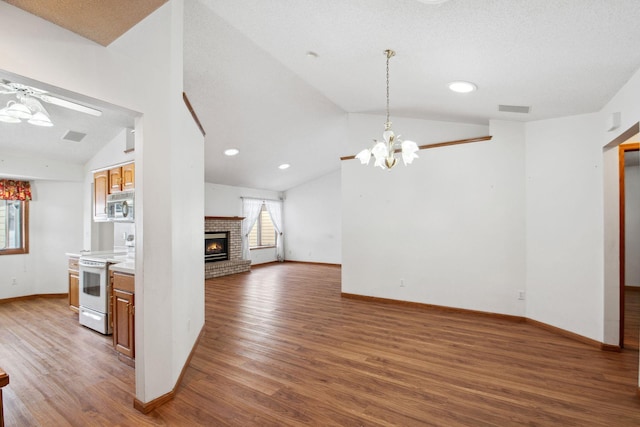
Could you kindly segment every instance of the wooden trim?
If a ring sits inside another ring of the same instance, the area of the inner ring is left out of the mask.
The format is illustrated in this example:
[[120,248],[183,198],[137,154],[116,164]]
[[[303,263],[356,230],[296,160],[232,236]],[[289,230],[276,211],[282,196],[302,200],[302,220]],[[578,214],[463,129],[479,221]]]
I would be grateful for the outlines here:
[[418,147],[420,150],[438,148],[448,146],[459,145],[463,144],[479,142],[492,140],[492,136],[485,136],[481,137],[450,141],[432,144],[428,144],[422,145]]
[[151,402],[144,403],[135,398],[133,406],[137,410],[141,412],[146,415],[157,408],[173,399],[175,394],[175,387],[171,391],[157,398],[150,401]]
[[283,262],[289,263],[308,264],[313,265],[324,266],[341,267],[342,265],[343,264],[328,263],[316,262],[306,261],[286,260]]
[[625,285],[624,289],[625,291],[640,292],[640,286],[631,286]]
[[640,399],[640,387],[638,387],[637,391],[637,395]]
[[0,388],[1,388],[9,384],[10,377],[9,376],[1,367],[0,370]]
[[191,114],[196,124],[200,130],[203,136],[206,136],[206,133],[199,119],[188,98],[185,92],[183,92],[183,100],[187,108]]
[[187,369],[195,353],[195,351],[204,335],[205,329],[203,324],[202,328],[186,361],[176,382],[176,386],[174,387],[174,391],[177,391],[182,382]]
[[63,293],[61,294],[37,294],[22,296],[14,297],[10,298],[0,299],[0,304],[13,302],[16,301],[30,300],[40,298],[68,298],[68,293]]
[[0,255],[4,255],[29,254],[29,200],[24,200],[22,204],[21,214],[22,232],[22,247],[18,248],[8,249],[4,249],[0,250]]
[[575,341],[581,342],[585,344],[603,349],[604,344],[598,341],[592,339],[557,327],[535,320],[526,317],[526,323],[530,324],[537,327],[571,339]]
[[[619,306],[620,319],[619,322],[619,346],[624,348],[625,312],[625,302],[626,262],[626,221],[625,180],[625,153],[628,151],[638,151],[640,148],[640,143],[634,143],[630,144],[622,144],[618,146],[619,186],[619,266],[620,270],[619,275],[619,291],[620,289]],[[634,136],[630,135],[623,142]]]
[[640,122],[637,122],[628,129],[610,142],[605,147],[614,147],[619,145],[625,142],[636,135],[636,134],[640,133]]
[[245,219],[245,217],[240,217],[236,216],[232,217],[222,216],[204,216],[205,220],[223,220],[236,221],[240,221]]
[[0,427],[4,427],[4,416],[3,401],[2,388],[7,385],[9,384],[9,376],[5,371],[0,368]]
[[618,345],[614,345],[602,343],[600,347],[602,351],[616,352],[618,353],[622,351],[622,348]]
[[446,312],[471,314],[500,319],[508,320],[519,323],[525,322],[527,319],[521,316],[516,316],[504,314],[481,311],[452,307],[415,302],[384,298],[347,293],[342,292],[341,295],[344,298],[387,304],[391,304],[422,309],[427,309],[438,310]]
[[180,374],[172,390],[165,394],[157,398],[145,403],[134,397],[133,407],[142,413],[147,414],[167,402],[173,399],[182,382],[187,369],[204,334],[204,324],[183,366]]
[[383,298],[342,292],[341,295],[344,298],[387,304],[391,304],[422,309],[426,309],[437,310],[454,313],[462,313],[478,315],[487,317],[507,320],[519,323],[526,323],[534,326],[591,346],[601,348],[602,350],[619,352],[621,350],[619,346],[605,344],[581,335],[541,322],[521,316],[518,316],[496,313],[436,305],[407,301]]
[[[418,147],[420,150],[436,148],[470,143],[486,141],[491,140],[493,136],[484,136],[480,137],[465,139],[429,144],[422,145]],[[345,156],[340,158],[340,160],[348,160],[355,159],[355,155],[350,156]],[[400,150],[396,150],[397,153]]]

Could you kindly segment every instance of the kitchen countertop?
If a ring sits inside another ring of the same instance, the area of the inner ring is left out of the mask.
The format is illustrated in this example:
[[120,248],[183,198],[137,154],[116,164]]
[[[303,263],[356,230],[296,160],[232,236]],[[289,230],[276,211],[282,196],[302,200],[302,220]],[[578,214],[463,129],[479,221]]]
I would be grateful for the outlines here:
[[112,264],[108,267],[111,270],[129,274],[135,274],[135,258],[127,254],[127,252],[101,251],[83,251],[79,252],[68,252],[64,254],[68,257],[79,257],[96,258],[104,260]]
[[112,271],[135,275],[135,261],[130,258],[128,260],[110,265],[109,268]]

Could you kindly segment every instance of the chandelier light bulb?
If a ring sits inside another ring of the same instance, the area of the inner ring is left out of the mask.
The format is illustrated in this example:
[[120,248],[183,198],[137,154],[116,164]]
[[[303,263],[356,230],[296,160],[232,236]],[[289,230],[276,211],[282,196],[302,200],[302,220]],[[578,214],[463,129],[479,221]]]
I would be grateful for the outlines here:
[[391,169],[399,162],[395,154],[399,152],[405,165],[411,164],[414,159],[419,157],[416,153],[419,149],[418,145],[412,141],[403,141],[398,134],[397,137],[391,127],[389,101],[389,60],[395,55],[395,51],[388,49],[384,51],[386,58],[386,121],[384,125],[383,141],[374,140],[374,146],[370,149],[365,149],[361,151],[355,156],[363,164],[368,165],[372,157],[375,159],[374,165],[383,169]]

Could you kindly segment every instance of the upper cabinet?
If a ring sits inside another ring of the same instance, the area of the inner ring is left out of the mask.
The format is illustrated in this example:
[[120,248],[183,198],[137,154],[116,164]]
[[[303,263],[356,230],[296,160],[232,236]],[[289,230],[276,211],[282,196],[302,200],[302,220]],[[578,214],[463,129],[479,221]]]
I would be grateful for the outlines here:
[[134,163],[129,163],[124,165],[101,171],[94,173],[94,187],[93,210],[94,221],[107,221],[107,195],[124,191],[130,191],[135,189],[135,167]]
[[122,177],[122,167],[117,167],[108,170],[109,180],[109,194],[117,193],[121,191]]
[[133,162],[119,167],[112,168],[108,170],[109,178],[109,194],[117,193],[117,192],[133,190],[135,187],[135,166]]
[[135,163],[131,163],[122,166],[122,191],[127,191],[134,190],[135,186]]
[[109,174],[107,170],[94,173],[94,182],[93,215],[95,221],[107,221],[107,209],[106,202],[109,186]]

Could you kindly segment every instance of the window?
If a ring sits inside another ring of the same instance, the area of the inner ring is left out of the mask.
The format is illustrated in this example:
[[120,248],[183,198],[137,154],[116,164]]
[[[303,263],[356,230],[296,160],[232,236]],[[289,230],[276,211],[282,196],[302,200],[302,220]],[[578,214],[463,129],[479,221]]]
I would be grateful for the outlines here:
[[0,200],[0,255],[28,253],[28,201],[12,200]]
[[276,231],[265,205],[263,204],[257,220],[249,234],[249,247],[252,248],[275,247],[276,243]]

